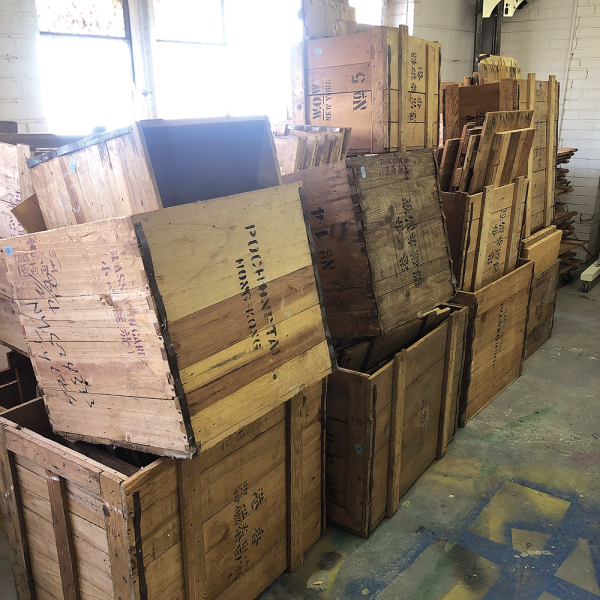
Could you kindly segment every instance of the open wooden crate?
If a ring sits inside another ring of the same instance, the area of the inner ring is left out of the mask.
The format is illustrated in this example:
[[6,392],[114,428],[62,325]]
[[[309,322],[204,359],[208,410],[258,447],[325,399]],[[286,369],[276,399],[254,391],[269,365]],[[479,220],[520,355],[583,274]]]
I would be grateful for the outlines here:
[[297,183],[218,199],[203,201],[137,215],[37,233],[9,240],[3,249],[28,342],[33,348],[32,359],[54,431],[74,438],[185,458],[222,443],[225,438],[332,371],[333,360],[307,226],[305,222]]
[[53,438],[41,399],[9,411],[0,422],[0,485],[19,600],[58,598],[93,598],[105,600],[224,599],[252,600],[286,569],[294,570],[302,562],[304,552],[320,537],[323,527],[323,385],[321,381],[228,438],[209,452],[189,461],[143,456],[145,467],[139,468],[84,442],[63,446],[61,438]]
[[228,117],[208,119],[141,121],[122,129],[93,136],[31,159],[28,163],[34,187],[46,226],[50,229],[133,214],[277,186],[281,181],[270,125],[267,117]]
[[[467,312],[466,308],[452,307],[450,315],[432,331],[396,347],[396,354],[366,372],[339,369],[329,377],[327,397],[327,520],[360,535],[368,536],[385,516],[391,517],[398,509],[401,497],[421,475],[436,457],[441,458],[456,429],[457,406],[467,327]],[[399,329],[410,331],[412,323]],[[417,323],[417,333],[425,323]]]
[[302,181],[305,212],[313,234],[318,255],[318,268],[323,289],[328,322],[332,335],[339,337],[357,337],[378,336],[393,329],[449,300],[455,293],[444,221],[441,210],[436,177],[436,168],[432,150],[416,150],[408,152],[351,158],[339,163],[284,176],[285,182]]
[[440,65],[441,61],[441,45],[436,42],[429,42],[409,35],[407,25],[398,29],[389,27],[368,27],[365,32],[307,41],[303,50],[303,56],[296,68],[296,85],[300,90],[294,103],[295,115],[294,120],[296,124],[323,125],[339,124],[352,128],[349,155],[402,151],[417,148],[434,148],[438,141]]
[[454,297],[453,301],[469,308],[468,326],[465,363],[460,395],[460,409],[459,424],[463,425],[474,417],[521,374],[529,301],[533,272],[533,263],[528,262],[509,274],[473,293],[461,291]]

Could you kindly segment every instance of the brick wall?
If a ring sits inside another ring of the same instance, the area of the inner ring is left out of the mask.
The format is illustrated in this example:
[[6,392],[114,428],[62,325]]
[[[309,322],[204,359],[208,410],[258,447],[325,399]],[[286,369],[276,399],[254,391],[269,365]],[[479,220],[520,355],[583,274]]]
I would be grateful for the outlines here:
[[37,133],[47,131],[42,100],[40,79],[37,61],[37,44],[39,37],[35,0],[1,0],[0,5],[0,120],[18,122],[20,133]]
[[[567,147],[577,147],[579,151],[567,166],[574,191],[565,197],[570,209],[580,212],[575,229],[579,239],[588,240],[587,247],[590,253],[596,254],[599,248],[600,200],[599,192],[600,170],[600,0],[579,0],[577,8],[575,0],[529,0],[528,6],[516,12],[514,17],[503,21],[502,54],[514,57],[524,73],[535,72],[538,79],[547,79],[550,74],[555,74],[561,84],[562,128],[560,132],[559,145]],[[575,7],[575,25],[571,56],[569,56],[570,41]],[[588,259],[591,255],[580,249],[578,258]],[[565,81],[565,74],[568,66],[569,74]]]
[[442,81],[462,81],[464,77],[473,74],[473,58],[475,23],[475,14],[476,0],[388,0],[386,4],[385,23],[389,26],[397,26],[401,24],[408,24],[412,35],[432,41],[439,41],[442,45]]

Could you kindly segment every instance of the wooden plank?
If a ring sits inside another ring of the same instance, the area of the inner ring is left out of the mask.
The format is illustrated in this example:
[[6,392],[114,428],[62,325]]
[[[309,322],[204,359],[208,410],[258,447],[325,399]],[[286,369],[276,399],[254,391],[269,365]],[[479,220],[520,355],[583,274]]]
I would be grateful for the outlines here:
[[100,482],[107,539],[109,552],[110,570],[115,600],[125,600],[133,594],[133,586],[130,573],[129,564],[130,557],[125,523],[126,507],[120,479],[111,474],[104,472],[100,474]]
[[494,196],[494,190],[493,186],[489,186],[484,189],[481,207],[479,231],[477,239],[477,245],[475,255],[475,262],[473,272],[474,274],[471,291],[477,291],[482,285],[484,270],[486,262],[487,250],[491,218],[491,208]]
[[404,415],[404,404],[406,389],[405,360],[406,352],[399,352],[394,359],[394,380],[391,411],[390,426],[387,503],[386,515],[389,519],[398,511],[400,500],[400,480],[402,465],[402,450]]
[[46,469],[47,484],[52,516],[52,520],[63,592],[65,600],[79,600],[80,596],[79,580],[70,518],[69,514],[67,493],[64,479],[51,471]]
[[558,120],[556,104],[558,98],[557,89],[558,85],[555,75],[550,75],[548,87],[547,114],[547,155],[545,188],[546,200],[544,207],[544,227],[548,227],[551,223],[554,216],[554,206],[555,198],[554,193],[556,182],[556,155]]
[[[399,88],[402,92],[399,96],[399,151],[405,152],[409,146],[407,126],[409,122],[409,100],[407,92],[410,88],[410,67],[409,60],[399,59]],[[399,40],[399,53],[400,57],[409,57],[409,30],[407,25],[400,25],[398,30]]]
[[559,250],[562,240],[562,231],[558,230],[539,241],[527,247],[523,250],[523,258],[534,262],[535,266],[534,271],[535,275],[545,270],[553,264],[557,259],[559,254]]
[[388,79],[388,73],[387,64],[388,56],[385,32],[384,28],[376,27],[371,34],[371,91],[372,113],[371,117],[372,123],[372,136],[371,147],[373,153],[383,153],[389,146],[389,135],[390,109],[387,83]]
[[203,521],[201,476],[202,472],[198,464],[194,464],[195,461],[184,461],[178,461],[178,482],[181,520],[182,540],[186,593],[186,599],[191,600],[203,600],[207,597],[208,581],[209,575],[206,570]]
[[444,123],[443,132],[443,144],[446,140],[459,138],[461,131],[459,121],[459,104],[460,84],[456,83],[451,83],[443,87]]
[[441,162],[439,166],[439,173],[438,178],[440,190],[446,192],[450,191],[454,169],[460,146],[460,138],[452,139],[446,141],[442,155]]
[[20,600],[35,600],[35,596],[32,571],[27,540],[27,534],[22,509],[22,503],[13,454],[7,450],[5,434],[6,429],[11,426],[8,421],[0,418],[0,482],[2,490],[0,497],[0,505],[5,516],[5,530],[8,537],[10,555],[13,562],[12,567],[17,593]]
[[457,357],[457,349],[460,343],[459,334],[459,321],[465,318],[465,311],[453,312],[449,317],[448,332],[445,353],[444,380],[442,386],[443,393],[440,414],[440,424],[437,451],[437,458],[440,459],[446,454],[449,441],[453,433],[454,421],[451,417],[456,400],[453,396],[453,383],[456,361],[462,359],[462,357]]
[[511,216],[511,220],[509,229],[507,246],[508,248],[508,255],[505,263],[504,276],[516,268],[519,254],[519,248],[521,237],[526,200],[529,186],[529,182],[523,177],[519,177],[515,183]]
[[533,117],[533,111],[510,111],[506,112],[492,112],[487,114],[483,127],[482,133],[474,169],[473,178],[469,190],[470,195],[483,191],[484,184],[488,169],[494,139],[496,134],[508,131],[522,129],[526,129],[532,127]]
[[302,392],[292,397],[287,404],[287,452],[288,500],[287,511],[288,521],[287,525],[288,539],[288,570],[293,571],[302,564],[304,552],[303,543],[303,524],[304,520],[303,503],[303,487],[302,466],[303,462],[304,404],[306,397]]

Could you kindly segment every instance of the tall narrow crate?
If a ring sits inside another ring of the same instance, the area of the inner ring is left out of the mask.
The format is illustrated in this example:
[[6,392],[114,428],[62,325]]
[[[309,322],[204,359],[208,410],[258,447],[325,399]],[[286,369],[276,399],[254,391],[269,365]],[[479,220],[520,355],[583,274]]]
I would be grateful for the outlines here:
[[373,27],[365,32],[307,41],[305,47],[303,81],[305,102],[295,102],[295,123],[300,124],[352,127],[352,131],[348,155],[403,151],[416,148],[432,148],[437,146],[438,138],[441,45],[410,36],[406,25],[399,28]]
[[472,419],[521,374],[529,301],[533,272],[533,263],[528,262],[509,274],[473,293],[459,291],[452,301],[467,307],[469,311],[465,366],[460,397],[460,412],[459,423],[463,425]]
[[397,511],[401,497],[423,473],[435,458],[443,456],[455,430],[460,379],[463,361],[467,323],[467,309],[457,308],[448,319],[422,338],[412,342],[373,372],[366,373],[340,369],[329,377],[327,397],[327,520],[360,535],[368,536],[385,516],[391,517]]
[[332,371],[333,362],[320,291],[297,183],[248,193],[9,239],[0,250],[4,252],[39,383],[55,432],[94,443],[111,444],[184,458],[222,443],[224,439]]
[[234,598],[252,600],[287,568],[293,570],[302,562],[304,552],[320,537],[323,527],[323,390],[321,381],[228,438],[207,453],[187,462],[162,457],[140,470],[90,445],[80,443],[67,447],[54,440],[40,399],[4,414],[8,418],[0,420],[0,484],[19,600],[50,598],[90,598],[124,600],[204,599],[211,600]]
[[339,163],[285,176],[284,182],[302,181],[305,212],[314,236],[328,322],[332,335],[340,337],[360,337],[379,336],[434,308],[453,297],[454,287],[446,233],[437,186],[435,161],[431,150],[416,150],[411,152],[359,157]]

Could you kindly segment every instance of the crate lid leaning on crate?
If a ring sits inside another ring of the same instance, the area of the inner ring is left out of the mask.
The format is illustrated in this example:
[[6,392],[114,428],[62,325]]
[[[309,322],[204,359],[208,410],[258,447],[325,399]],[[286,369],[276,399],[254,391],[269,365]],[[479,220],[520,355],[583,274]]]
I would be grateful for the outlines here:
[[116,445],[187,458],[197,450],[211,447],[331,371],[333,360],[299,194],[299,184],[295,184],[61,229],[10,239],[3,247],[38,378],[54,429],[72,438]]

